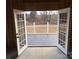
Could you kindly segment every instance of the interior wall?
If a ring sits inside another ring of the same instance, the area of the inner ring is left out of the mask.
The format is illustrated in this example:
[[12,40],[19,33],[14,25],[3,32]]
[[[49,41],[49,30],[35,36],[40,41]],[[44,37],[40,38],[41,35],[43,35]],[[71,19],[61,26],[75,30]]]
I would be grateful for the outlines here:
[[43,0],[38,1],[40,0],[31,0],[27,1],[29,0],[24,0],[23,3],[25,7],[24,6],[24,10],[57,10],[65,8],[72,6],[71,5],[72,0],[50,0],[49,1],[45,0],[47,1]]
[[13,15],[13,11],[11,1],[8,0],[6,3],[6,31],[7,32],[6,35],[7,33],[6,38],[7,43],[6,41],[7,45],[6,43],[7,47],[7,48],[11,48],[16,47],[15,36],[14,25],[14,23],[13,19],[14,21]]
[[[26,10],[37,10],[35,11],[39,10],[37,11],[42,10],[42,11],[45,10],[57,10],[58,8],[58,2],[53,3],[55,2],[37,2],[39,3],[35,2],[31,3],[33,2],[29,3],[24,3],[25,9]],[[30,8],[29,9],[29,7],[30,7]]]

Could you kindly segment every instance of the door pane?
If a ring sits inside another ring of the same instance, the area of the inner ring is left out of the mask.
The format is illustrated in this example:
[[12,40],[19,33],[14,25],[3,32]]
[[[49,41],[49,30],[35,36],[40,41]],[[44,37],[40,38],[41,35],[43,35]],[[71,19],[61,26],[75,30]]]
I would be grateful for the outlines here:
[[60,15],[59,19],[60,17],[59,21],[60,19],[59,24],[59,44],[64,48],[65,48],[66,40],[66,36],[67,32],[66,34],[67,30],[67,13],[60,13]]
[[27,44],[22,43],[25,41],[26,43],[25,39],[26,41],[25,32],[25,27],[24,18],[24,14],[17,14],[17,22],[18,32],[19,40],[19,44],[20,48],[19,46],[20,50],[22,47],[25,47],[23,46]]

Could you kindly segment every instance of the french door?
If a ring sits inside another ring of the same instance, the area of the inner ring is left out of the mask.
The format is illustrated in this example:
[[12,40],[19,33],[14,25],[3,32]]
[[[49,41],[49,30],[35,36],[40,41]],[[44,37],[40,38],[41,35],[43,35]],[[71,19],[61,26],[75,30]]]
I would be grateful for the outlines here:
[[16,12],[15,14],[14,12],[15,21],[16,33],[17,44],[18,54],[19,55],[26,49],[27,45],[27,36],[26,23],[26,17],[24,12]]
[[67,8],[59,10],[59,15],[58,19],[59,17],[58,26],[58,48],[61,50],[67,55],[67,51],[68,39],[68,32],[69,24],[70,12],[70,8]]

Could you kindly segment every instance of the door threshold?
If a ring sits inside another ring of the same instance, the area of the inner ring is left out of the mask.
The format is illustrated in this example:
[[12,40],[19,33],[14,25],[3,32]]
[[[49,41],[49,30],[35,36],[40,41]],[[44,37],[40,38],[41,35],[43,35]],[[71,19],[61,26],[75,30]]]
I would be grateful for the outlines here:
[[56,46],[27,46],[30,47],[58,47]]

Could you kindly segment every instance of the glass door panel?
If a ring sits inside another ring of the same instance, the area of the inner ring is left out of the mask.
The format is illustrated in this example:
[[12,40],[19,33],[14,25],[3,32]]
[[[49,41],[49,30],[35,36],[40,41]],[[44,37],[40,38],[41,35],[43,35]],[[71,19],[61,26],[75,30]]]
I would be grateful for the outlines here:
[[15,23],[16,31],[17,43],[18,51],[18,55],[20,55],[24,50],[27,46],[26,42],[27,40],[26,25],[26,22],[25,17],[26,17],[24,13],[23,12],[19,12],[14,14],[15,18]]
[[67,9],[63,9],[59,10],[59,31],[58,35],[59,33],[58,40],[58,46],[66,55],[67,53],[67,48],[68,36],[68,31],[69,19],[69,8],[65,8]]

